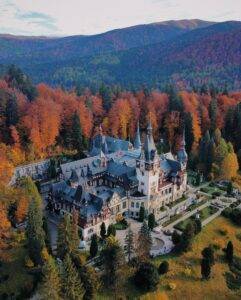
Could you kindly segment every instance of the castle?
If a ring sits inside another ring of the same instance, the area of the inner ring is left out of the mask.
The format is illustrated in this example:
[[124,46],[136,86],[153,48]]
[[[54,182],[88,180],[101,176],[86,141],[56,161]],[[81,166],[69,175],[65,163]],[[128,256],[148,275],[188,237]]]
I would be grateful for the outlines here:
[[139,125],[138,124],[134,143],[105,136],[100,128],[99,133],[93,140],[89,157],[80,160],[67,163],[61,165],[61,180],[52,185],[51,193],[49,200],[52,208],[61,214],[70,214],[75,210],[79,212],[79,224],[82,231],[83,240],[89,240],[94,232],[99,235],[101,222],[105,222],[105,225],[114,224],[119,215],[138,218],[141,205],[145,208],[146,214],[153,213],[157,221],[160,220],[163,208],[168,204],[182,197],[187,188],[187,175],[186,171],[187,157],[184,134],[176,158],[170,153],[158,155],[153,136],[151,123],[149,122],[146,133],[144,144],[141,144]]

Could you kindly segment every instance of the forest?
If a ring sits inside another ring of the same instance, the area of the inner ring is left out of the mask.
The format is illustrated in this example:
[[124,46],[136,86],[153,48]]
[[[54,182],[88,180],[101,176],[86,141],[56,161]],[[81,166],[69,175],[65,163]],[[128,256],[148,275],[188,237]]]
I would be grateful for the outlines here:
[[218,87],[227,85],[233,91],[241,88],[240,48],[241,22],[231,21],[215,23],[199,20],[182,20],[156,23],[123,28],[96,35],[86,36],[69,36],[61,38],[28,37],[18,36],[0,35],[0,74],[4,72],[9,64],[15,64],[21,67],[32,79],[34,83],[44,82],[53,86],[62,86],[66,88],[71,88],[77,85],[83,87],[90,86],[98,89],[102,82],[111,85],[117,84],[128,89],[140,89],[143,82],[149,87],[163,89],[166,84],[175,84],[181,89],[186,89],[198,85],[211,82]]
[[[184,132],[186,141],[186,149],[189,155],[188,168],[204,175],[206,180],[225,179],[232,180],[234,185],[241,188],[241,176],[239,172],[241,165],[241,92],[229,92],[226,87],[221,89],[212,85],[203,85],[193,91],[177,90],[169,84],[162,91],[145,88],[133,91],[124,90],[117,86],[101,85],[98,91],[76,88],[69,90],[51,87],[43,83],[36,85],[16,66],[11,66],[0,80],[0,193],[1,197],[0,208],[0,266],[2,270],[1,282],[8,282],[11,286],[0,284],[0,297],[17,296],[22,299],[29,298],[36,290],[42,295],[42,299],[93,299],[100,288],[100,281],[103,287],[116,295],[123,290],[123,282],[135,269],[134,282],[137,287],[144,287],[146,292],[157,287],[159,280],[157,269],[149,260],[150,236],[147,224],[143,223],[136,242],[139,250],[138,256],[144,263],[127,266],[122,248],[114,237],[115,227],[101,228],[101,238],[92,237],[89,257],[77,251],[79,240],[78,228],[75,216],[71,219],[66,215],[59,224],[57,247],[58,257],[63,258],[62,271],[60,275],[52,255],[48,229],[42,212],[41,199],[36,186],[30,178],[22,178],[15,187],[7,186],[16,166],[50,157],[52,162],[59,163],[64,157],[69,160],[85,157],[91,145],[91,139],[98,131],[100,124],[105,134],[133,141],[139,120],[142,136],[150,118],[155,140],[159,153],[171,151],[175,155]],[[86,258],[90,259],[96,256],[99,250],[104,274],[102,281],[93,267],[85,265]],[[125,242],[127,246],[124,253],[133,253],[133,233],[129,231]],[[162,262],[159,267],[159,275],[168,270],[167,263]],[[27,219],[26,231],[15,228]],[[106,243],[101,252],[97,245],[102,243]]]
[[74,89],[66,91],[60,88],[52,88],[45,84],[33,85],[30,79],[17,67],[11,66],[0,82],[0,136],[1,178],[6,184],[15,166],[36,160],[63,155],[71,155],[76,158],[84,156],[91,145],[91,139],[98,131],[100,123],[105,134],[133,141],[138,121],[143,132],[150,117],[153,128],[154,136],[159,151],[171,151],[175,154],[182,134],[185,128],[186,147],[189,157],[189,169],[199,169],[204,175],[212,178],[221,176],[230,168],[222,168],[223,164],[233,163],[232,172],[228,177],[235,177],[238,169],[237,162],[241,163],[241,92],[228,92],[226,88],[220,90],[216,87],[203,85],[199,89],[187,92],[183,90],[177,91],[174,87],[169,85],[162,91],[144,88],[138,91],[131,91],[123,90],[117,86],[107,86],[103,84],[98,91],[94,93],[89,89]]

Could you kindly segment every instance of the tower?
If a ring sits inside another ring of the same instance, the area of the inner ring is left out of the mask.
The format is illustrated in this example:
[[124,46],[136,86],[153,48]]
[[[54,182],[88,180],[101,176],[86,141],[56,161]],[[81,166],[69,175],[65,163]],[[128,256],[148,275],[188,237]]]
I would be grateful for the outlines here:
[[182,140],[181,140],[179,149],[177,153],[177,159],[181,164],[182,168],[185,169],[187,164],[188,156],[185,149],[185,144],[186,146],[185,139],[185,128],[183,131]]
[[139,122],[138,120],[136,134],[134,142],[134,149],[139,149],[137,150],[141,149],[141,144],[140,131],[139,126]]
[[157,152],[153,137],[152,130],[151,122],[149,121],[146,135],[144,145],[141,150],[141,155],[136,161],[136,168],[138,183],[139,181],[138,187],[138,191],[149,197],[150,195],[158,192],[158,188],[160,169],[160,161]]

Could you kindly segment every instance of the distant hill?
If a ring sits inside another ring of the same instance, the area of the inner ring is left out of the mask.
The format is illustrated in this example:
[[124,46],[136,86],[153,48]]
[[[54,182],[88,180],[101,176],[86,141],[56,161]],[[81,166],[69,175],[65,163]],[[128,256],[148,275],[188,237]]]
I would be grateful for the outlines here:
[[208,22],[199,20],[180,20],[141,25],[110,31],[102,34],[90,36],[75,36],[60,38],[0,36],[0,61],[4,64],[15,63],[24,69],[37,82],[44,81],[53,85],[61,84],[68,87],[76,84],[89,85],[97,85],[103,81],[109,84],[119,83],[128,86],[144,84],[154,86],[160,86],[170,81],[186,87],[204,82],[212,82],[222,84],[226,83],[233,88],[241,88],[241,22],[234,21],[219,23]]

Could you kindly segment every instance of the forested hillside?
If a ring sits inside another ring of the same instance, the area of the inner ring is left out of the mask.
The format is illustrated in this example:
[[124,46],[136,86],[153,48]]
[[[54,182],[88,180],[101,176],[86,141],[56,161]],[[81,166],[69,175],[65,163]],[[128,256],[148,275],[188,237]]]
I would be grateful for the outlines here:
[[[1,167],[4,181],[8,181],[14,166],[30,161],[46,157],[53,157],[68,153],[76,157],[83,157],[85,152],[90,147],[90,139],[96,132],[101,123],[105,133],[112,136],[133,140],[138,120],[140,120],[141,131],[145,129],[148,119],[151,119],[156,142],[160,151],[171,151],[175,153],[184,129],[187,143],[186,147],[189,155],[189,167],[198,169],[207,176],[218,178],[228,176],[228,178],[235,177],[241,160],[241,92],[230,93],[226,90],[219,91],[216,87],[203,87],[195,92],[177,91],[170,85],[163,92],[145,89],[134,93],[102,85],[98,92],[94,94],[89,90],[67,92],[60,89],[53,89],[45,84],[41,84],[35,87],[28,78],[17,68],[11,67],[0,84],[0,146]],[[229,169],[233,171],[227,175],[222,173]],[[160,138],[165,142],[160,144]],[[223,163],[228,164],[224,169]],[[229,167],[229,163],[234,165]],[[224,160],[228,157],[228,161]]]
[[[69,285],[65,285],[66,280],[60,281],[56,280],[57,289],[47,277],[48,273],[55,283],[56,275],[54,261],[51,256],[50,239],[46,218],[43,217],[41,201],[37,188],[31,178],[27,177],[20,179],[15,187],[8,185],[15,166],[46,158],[52,158],[48,173],[49,177],[56,178],[56,167],[63,161],[85,157],[92,141],[101,123],[104,134],[110,135],[133,141],[139,119],[142,136],[142,140],[149,119],[151,120],[155,142],[159,153],[170,151],[175,155],[185,128],[186,147],[188,154],[188,171],[195,170],[197,185],[202,173],[207,180],[225,179],[232,180],[231,189],[235,186],[241,187],[240,167],[241,163],[241,93],[218,89],[213,86],[208,87],[204,85],[199,89],[194,91],[175,90],[172,86],[168,86],[162,92],[145,88],[135,92],[131,92],[114,87],[101,86],[95,94],[88,89],[65,91],[59,88],[53,88],[45,84],[34,85],[28,77],[19,68],[11,67],[0,81],[0,192],[1,196],[0,209],[0,258],[3,272],[0,294],[5,300],[9,295],[28,300],[34,292],[48,291],[48,295],[61,289],[68,296]],[[75,282],[81,282],[75,295],[86,295],[86,299],[92,299],[101,290],[100,283],[105,283],[93,267],[83,265],[87,257],[80,252],[69,268],[75,274]],[[62,260],[65,254],[61,249],[77,249],[79,244],[77,214],[73,213],[73,218],[65,217],[60,223],[58,231],[57,250]],[[180,253],[174,260],[169,259],[175,270],[180,258],[182,268],[178,273],[183,279],[183,258]],[[192,244],[194,236],[187,238],[185,234],[185,243],[178,242],[178,248]],[[200,265],[196,262],[195,268],[199,270],[194,282],[200,284]],[[130,279],[130,272],[128,268],[120,284]],[[14,227],[28,220],[26,230]],[[91,241],[90,257],[98,252]],[[156,286],[160,281],[163,285],[163,274],[160,280],[156,272]],[[220,239],[219,227],[215,227],[215,234]],[[63,266],[72,262],[67,254],[68,263],[64,258]],[[176,272],[167,274],[176,281]],[[195,255],[200,262],[200,248]],[[105,260],[109,261],[110,252],[106,252]],[[215,276],[223,276],[223,272],[215,272]],[[183,284],[192,284],[189,277]],[[139,249],[143,249],[143,236],[140,234],[142,243]],[[240,224],[240,213],[235,216]],[[40,275],[43,264],[43,281]],[[101,236],[106,237],[106,228]],[[226,240],[229,236],[221,234]],[[133,273],[134,266],[129,267]],[[189,252],[192,258],[194,252]],[[168,289],[169,292],[173,294],[173,290]],[[224,249],[220,246],[220,253]],[[183,287],[181,293],[186,292]],[[106,240],[112,238],[111,234]],[[232,294],[228,289],[227,294]],[[150,226],[143,222],[144,226]],[[109,225],[107,232],[111,230]]]
[[102,82],[113,85],[118,84],[124,87],[133,88],[139,88],[143,85],[151,87],[163,87],[167,83],[172,83],[181,88],[190,88],[204,84],[228,85],[231,90],[241,89],[241,22],[224,22],[215,24],[198,20],[185,20],[183,21],[173,21],[143,25],[120,29],[93,36],[77,36],[61,38],[46,38],[42,37],[34,38],[7,36],[0,36],[0,48],[1,70],[5,66],[12,63],[22,67],[25,72],[30,75],[35,83],[44,82],[54,86],[63,86],[69,88],[75,86],[86,86],[98,88]]

